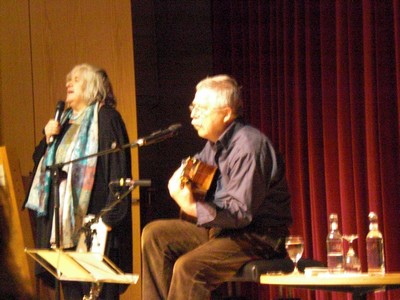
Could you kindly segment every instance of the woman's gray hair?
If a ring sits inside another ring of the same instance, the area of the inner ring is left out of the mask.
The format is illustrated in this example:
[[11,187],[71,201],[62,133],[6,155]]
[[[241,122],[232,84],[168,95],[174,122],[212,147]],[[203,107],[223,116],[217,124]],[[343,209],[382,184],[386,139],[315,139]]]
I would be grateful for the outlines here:
[[215,101],[216,99],[215,107],[221,107],[228,106],[238,115],[242,115],[242,106],[241,87],[238,85],[236,80],[228,75],[222,74],[211,77],[208,77],[199,82],[196,87],[196,91],[203,89],[208,89],[213,91],[216,96]]
[[[83,81],[83,89],[82,93],[84,101],[89,105],[90,105],[96,102],[109,102],[110,106],[115,106],[115,99],[113,95],[111,84],[105,71],[89,64],[81,64],[75,66],[68,74],[66,79],[67,81],[71,80],[74,75],[80,76]],[[105,101],[109,98],[112,98],[112,101]]]

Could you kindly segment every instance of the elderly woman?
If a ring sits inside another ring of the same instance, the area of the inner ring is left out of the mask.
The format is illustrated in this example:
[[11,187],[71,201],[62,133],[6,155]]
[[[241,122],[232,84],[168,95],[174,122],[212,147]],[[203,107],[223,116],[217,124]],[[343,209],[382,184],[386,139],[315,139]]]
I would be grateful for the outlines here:
[[[82,64],[74,67],[66,77],[66,109],[59,122],[53,119],[48,122],[44,129],[44,138],[36,148],[33,157],[35,164],[34,175],[25,206],[37,212],[36,225],[36,248],[56,247],[56,234],[58,234],[61,249],[75,249],[77,245],[78,232],[82,225],[83,219],[88,214],[97,214],[110,203],[116,199],[108,187],[109,181],[131,176],[131,158],[129,149],[102,156],[85,159],[63,166],[62,170],[65,175],[60,182],[59,189],[60,213],[60,233],[56,232],[54,224],[54,198],[52,194],[50,173],[47,167],[57,163],[67,162],[111,148],[113,144],[123,145],[129,142],[124,122],[115,108],[116,102],[109,79],[105,71],[86,64]],[[126,197],[102,218],[108,229],[105,255],[126,272],[132,272],[131,216],[130,198]],[[80,284],[63,283],[64,299],[82,299],[83,294],[87,293],[86,288]],[[101,299],[118,299],[118,285],[104,285]],[[37,275],[50,279],[49,274],[38,266]]]

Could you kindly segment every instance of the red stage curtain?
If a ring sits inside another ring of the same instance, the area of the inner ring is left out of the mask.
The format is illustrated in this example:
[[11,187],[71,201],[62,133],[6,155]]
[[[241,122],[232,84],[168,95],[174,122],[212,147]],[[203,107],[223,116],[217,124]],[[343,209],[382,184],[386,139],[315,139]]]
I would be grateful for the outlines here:
[[[303,235],[306,242],[305,256],[326,261],[326,239],[329,213],[336,212],[339,216],[340,230],[344,233],[359,233],[359,239],[354,243],[362,262],[362,270],[366,271],[365,237],[368,230],[368,213],[373,210],[378,214],[380,228],[384,235],[386,262],[386,270],[390,272],[400,272],[400,174],[399,149],[400,115],[400,1],[334,1],[330,0],[312,1],[271,1],[259,0],[241,1],[215,0],[212,5],[214,73],[230,73],[242,84],[246,119],[269,136],[285,155],[288,179],[292,191],[294,224],[290,232]],[[318,292],[316,299],[347,299],[344,293],[331,294]],[[400,293],[391,291],[386,294],[377,294],[370,299],[400,299]],[[269,299],[267,288],[261,287],[260,299]],[[308,297],[314,297],[313,293],[308,293]]]

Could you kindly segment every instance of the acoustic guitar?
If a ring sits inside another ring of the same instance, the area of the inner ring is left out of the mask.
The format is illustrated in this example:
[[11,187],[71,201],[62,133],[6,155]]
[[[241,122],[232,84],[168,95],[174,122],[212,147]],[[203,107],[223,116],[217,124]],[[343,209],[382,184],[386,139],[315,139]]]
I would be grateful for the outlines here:
[[[188,157],[187,159],[183,161],[183,167],[180,179],[182,188],[185,185],[190,184],[194,196],[196,201],[204,201],[206,195],[208,191],[211,186],[213,179],[217,170],[217,167],[209,165],[205,163],[198,159],[192,157]],[[196,223],[196,218],[193,217],[186,214],[181,210],[180,213],[180,218],[193,223]]]

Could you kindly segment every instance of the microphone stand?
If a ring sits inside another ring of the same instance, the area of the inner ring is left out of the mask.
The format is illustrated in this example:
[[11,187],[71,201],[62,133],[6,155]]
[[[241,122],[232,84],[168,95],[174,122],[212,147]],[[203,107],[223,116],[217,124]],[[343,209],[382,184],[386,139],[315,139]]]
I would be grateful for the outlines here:
[[[53,212],[55,219],[55,238],[56,250],[60,250],[60,227],[59,218],[60,220],[59,212],[60,208],[59,189],[61,180],[59,175],[63,173],[62,169],[61,171],[62,166],[57,166],[53,165],[49,167],[51,174],[52,190],[54,205]],[[59,281],[57,278],[55,281],[55,299],[60,299],[60,286]],[[57,275],[60,275],[57,268]],[[56,153],[54,150],[54,157]]]
[[131,185],[121,196],[118,192],[113,195],[116,197],[114,201],[112,201],[109,205],[104,208],[89,221],[81,226],[81,228],[75,233],[78,235],[83,232],[85,235],[85,242],[88,250],[90,247],[91,243],[90,243],[92,232],[90,228],[93,224],[97,223],[101,217],[111,210],[125,198],[130,194],[137,185]]
[[[60,237],[60,221],[59,217],[60,203],[59,194],[60,180],[60,176],[63,172],[62,167],[66,165],[75,163],[82,160],[106,155],[124,150],[128,148],[132,148],[139,147],[149,144],[151,144],[162,141],[176,134],[172,131],[169,135],[163,136],[157,136],[156,140],[154,134],[147,137],[139,139],[132,143],[128,143],[120,146],[114,142],[110,149],[108,149],[69,161],[61,163],[56,163],[52,165],[47,167],[51,171],[52,189],[54,202],[55,232],[55,238],[56,250],[59,250],[61,248]],[[59,281],[60,280],[56,279],[55,286],[55,294],[56,300],[60,300],[60,286]],[[113,204],[107,211],[113,207],[124,198],[120,198],[119,200],[112,203]],[[128,190],[124,195],[125,198],[131,191],[135,186],[134,184],[132,188]],[[181,126],[175,125],[175,130]]]

